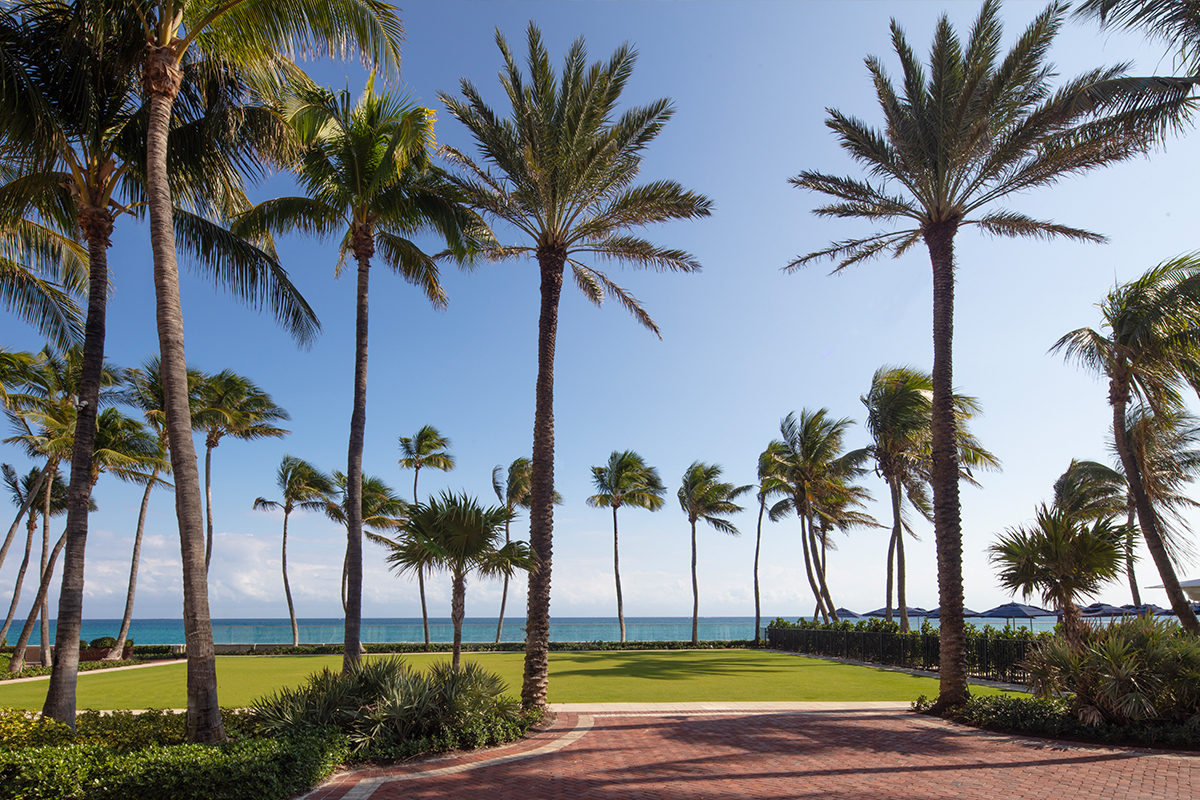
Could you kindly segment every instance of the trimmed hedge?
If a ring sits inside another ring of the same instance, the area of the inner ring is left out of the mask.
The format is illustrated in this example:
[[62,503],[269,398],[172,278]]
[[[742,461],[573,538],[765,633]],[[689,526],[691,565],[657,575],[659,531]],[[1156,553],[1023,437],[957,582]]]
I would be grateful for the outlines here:
[[[644,650],[737,649],[747,649],[755,647],[752,640],[700,641],[696,646],[689,641],[567,642],[549,642],[549,650],[553,652]],[[218,655],[341,655],[345,649],[342,644],[321,645],[293,647],[288,645],[260,646],[254,650],[223,653]],[[452,643],[442,643],[431,643],[428,647],[422,643],[367,643],[363,645],[368,654],[452,653]],[[463,643],[461,652],[525,652],[525,642],[502,642],[498,643]],[[138,655],[144,655],[140,645],[134,652]],[[160,646],[169,650],[169,646]]]
[[[7,665],[10,659],[3,659],[5,668],[0,673],[0,681],[40,676],[51,675],[52,667],[34,666],[25,667],[19,672],[14,674],[7,671]],[[84,661],[79,664],[78,671],[83,672],[107,669],[118,667],[135,665],[144,663],[144,659],[131,659],[118,661]]]
[[[976,727],[1003,733],[1013,733],[1040,737],[1131,746],[1200,750],[1200,725],[1187,723],[1148,723],[1137,725],[1085,724],[1072,714],[1070,700],[1063,698],[1041,699],[1008,695],[972,696],[965,705],[951,708],[944,714],[947,719]],[[922,696],[913,703],[913,710],[923,713],[928,712],[933,702]]]
[[284,800],[320,782],[347,758],[346,738],[329,731],[280,739],[253,738],[214,746],[198,745],[155,746],[122,754],[106,746],[85,744],[0,751],[0,800],[173,800]]

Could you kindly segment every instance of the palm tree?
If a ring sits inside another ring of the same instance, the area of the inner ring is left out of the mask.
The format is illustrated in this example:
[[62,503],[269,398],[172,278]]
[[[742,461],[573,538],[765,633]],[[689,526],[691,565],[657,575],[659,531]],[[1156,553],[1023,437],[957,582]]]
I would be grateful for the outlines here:
[[[401,529],[411,507],[393,489],[380,478],[363,475],[361,482],[361,499],[358,506],[364,528],[387,532]],[[326,513],[329,518],[348,528],[352,505],[347,476],[338,470],[333,472],[335,491],[341,498],[339,503],[329,502],[326,507]],[[350,568],[348,551],[343,563],[341,587],[341,600],[344,613],[348,614],[348,588]],[[362,647],[360,639],[359,645],[360,651]]]
[[[887,619],[891,619],[894,566],[902,631],[909,630],[906,594],[903,531],[913,532],[905,520],[904,505],[906,500],[924,519],[933,522],[928,489],[931,473],[931,415],[932,379],[929,374],[913,368],[884,366],[875,371],[869,393],[860,398],[867,410],[865,425],[873,441],[867,448],[875,463],[875,471],[888,485],[891,502],[893,523],[888,552],[886,597]],[[997,469],[1000,462],[967,431],[967,422],[981,411],[977,399],[955,393],[952,398],[956,419],[960,480],[977,486],[972,469]]]
[[844,436],[853,421],[847,418],[833,419],[826,408],[813,412],[805,408],[798,417],[792,411],[781,422],[781,440],[784,447],[776,454],[779,461],[777,476],[786,486],[788,496],[772,508],[773,518],[778,518],[787,511],[795,511],[801,523],[801,536],[807,577],[816,602],[816,611],[827,621],[837,621],[837,615],[820,567],[820,554],[823,550],[818,533],[818,521],[823,513],[828,514],[837,498],[849,485],[849,480],[864,474],[861,464],[868,458],[865,448],[843,453]]
[[1050,349],[1109,379],[1109,403],[1113,406],[1113,438],[1133,500],[1144,541],[1155,563],[1172,606],[1185,630],[1200,635],[1200,625],[1179,585],[1161,529],[1144,482],[1145,466],[1140,463],[1130,440],[1126,410],[1131,398],[1136,398],[1158,416],[1182,409],[1181,388],[1200,374],[1200,279],[1200,260],[1192,255],[1159,264],[1137,279],[1112,290],[1100,305],[1104,326],[1110,331],[1108,336],[1089,328],[1080,328],[1065,335]]
[[462,264],[469,256],[474,237],[482,235],[477,217],[459,202],[459,196],[442,172],[429,163],[433,143],[433,113],[392,92],[375,92],[373,75],[356,105],[347,92],[304,91],[290,118],[305,146],[296,171],[309,197],[277,198],[260,204],[242,216],[238,228],[252,235],[294,231],[341,238],[341,258],[334,273],[340,275],[347,256],[357,264],[355,378],[348,453],[349,507],[347,556],[349,576],[344,668],[348,670],[359,658],[362,572],[361,466],[366,426],[366,384],[370,266],[377,250],[384,263],[421,290],[436,308],[446,304],[435,260],[407,237],[429,231],[445,240],[449,252]]
[[[413,437],[399,437],[398,441],[402,456],[398,462],[401,469],[410,469],[414,470],[413,495],[413,504],[419,503],[417,492],[417,483],[420,469],[426,467],[450,472],[455,466],[454,456],[449,453],[450,441],[431,425],[423,425]],[[417,566],[416,570],[421,605],[425,644],[428,649],[430,641],[423,570]]]
[[886,122],[884,130],[872,129],[857,119],[831,109],[827,122],[847,151],[880,179],[878,183],[806,171],[791,179],[792,184],[830,196],[834,202],[815,210],[821,216],[911,221],[913,227],[842,241],[794,260],[787,268],[790,272],[820,258],[838,259],[838,270],[889,251],[897,257],[923,241],[929,251],[933,277],[933,389],[931,419],[931,472],[941,611],[940,692],[936,710],[965,703],[969,696],[962,610],[961,528],[952,367],[954,240],[960,228],[972,224],[993,235],[1104,241],[1100,235],[993,206],[1005,197],[1144,153],[1165,115],[1185,113],[1187,86],[1149,108],[1103,118],[1099,115],[1120,103],[1085,95],[1089,87],[1120,76],[1120,69],[1094,69],[1054,91],[1049,84],[1055,73],[1045,62],[1046,54],[1063,21],[1066,6],[1053,4],[1035,18],[1007,55],[1000,56],[1001,25],[999,0],[986,0],[967,40],[962,42],[944,15],[937,25],[929,60],[934,67],[927,73],[895,20],[891,21],[892,39],[905,77],[899,93],[877,58],[866,59]]
[[204,376],[199,385],[199,408],[193,419],[193,426],[205,432],[205,492],[206,526],[205,569],[209,569],[213,543],[213,524],[211,478],[211,454],[226,434],[246,442],[269,437],[282,438],[291,432],[273,424],[279,421],[291,419],[288,412],[274,403],[270,395],[262,390],[251,380],[226,369],[214,375]]
[[282,494],[283,502],[268,500],[262,497],[256,498],[253,505],[255,510],[283,510],[282,569],[284,588],[289,611],[294,647],[299,645],[298,627],[287,575],[287,529],[289,516],[293,510],[324,511],[331,501],[331,497],[336,491],[331,477],[322,472],[310,463],[290,455],[284,455],[277,473],[277,485]]
[[1084,0],[1075,10],[1076,17],[1096,19],[1105,27],[1114,26],[1143,31],[1149,38],[1160,41],[1175,51],[1179,62],[1193,75],[1197,74],[1200,63],[1200,20],[1193,6],[1185,0]]
[[476,208],[520,231],[526,242],[495,251],[501,257],[535,257],[540,275],[538,362],[532,461],[530,543],[539,561],[529,581],[522,702],[527,706],[544,706],[548,676],[550,582],[552,569],[554,474],[553,375],[559,300],[566,265],[570,263],[575,281],[588,299],[599,305],[608,292],[656,335],[659,330],[638,300],[600,271],[579,260],[588,255],[638,267],[689,272],[700,269],[697,260],[685,251],[660,247],[628,232],[649,223],[709,216],[711,201],[665,179],[634,186],[643,151],[674,112],[668,99],[618,113],[617,104],[637,58],[630,46],[620,46],[607,63],[588,65],[584,40],[578,38],[569,48],[561,74],[556,76],[537,27],[531,23],[527,31],[529,76],[528,83],[502,34],[495,36],[505,63],[500,77],[512,110],[509,118],[495,114],[470,81],[461,81],[462,99],[439,95],[451,113],[469,129],[485,161],[495,166],[495,174],[452,147],[445,150],[470,175],[461,181]]
[[506,522],[511,520],[512,512],[504,506],[481,507],[475,498],[443,492],[439,497],[415,506],[404,527],[402,536],[397,541],[371,536],[391,550],[386,560],[399,572],[420,571],[431,563],[449,570],[452,580],[453,668],[460,666],[463,621],[465,617],[466,575],[475,570],[483,577],[510,576],[518,569],[531,570],[535,564],[534,556],[525,542],[512,541],[501,544],[500,536]]
[[723,518],[743,509],[732,501],[755,488],[750,485],[736,487],[732,484],[718,481],[722,473],[721,466],[696,461],[689,466],[683,475],[681,486],[677,494],[681,508],[687,516],[691,527],[691,569],[693,597],[692,645],[698,644],[698,598],[696,522],[701,519],[720,532],[735,536],[741,535],[734,525]]
[[[9,489],[15,504],[28,508],[26,544],[23,558],[17,575],[9,610],[0,633],[0,642],[5,641],[19,602],[24,579],[29,563],[34,536],[37,530],[38,516],[45,506],[40,509],[36,504],[29,504],[30,500],[41,494],[40,490],[44,479],[43,471],[36,467],[21,478],[9,464],[1,465],[4,483]],[[60,474],[55,472],[48,494],[49,498],[50,517],[59,516],[67,511],[67,485],[62,479]]]
[[592,478],[597,494],[587,498],[587,505],[597,508],[612,508],[614,528],[614,572],[616,587],[617,606],[621,643],[626,639],[619,565],[617,510],[624,505],[655,511],[663,507],[666,490],[656,469],[647,465],[638,453],[631,451],[613,451],[606,465],[592,467]]
[[1118,577],[1121,572],[1123,525],[1116,525],[1112,517],[1093,520],[1090,525],[1079,517],[1057,507],[1042,505],[1038,507],[1035,526],[1009,528],[988,548],[990,561],[998,566],[1001,586],[1012,593],[1020,591],[1025,599],[1039,592],[1043,602],[1053,605],[1062,614],[1066,636],[1073,648],[1081,647],[1082,625],[1077,602],[1080,598],[1096,594],[1104,584]]
[[[191,432],[174,218],[171,212],[173,187],[182,181],[168,169],[168,143],[189,49],[216,63],[232,63],[263,83],[298,71],[280,53],[340,56],[355,50],[393,74],[399,70],[399,47],[403,32],[393,6],[365,0],[307,0],[293,5],[237,0],[216,6],[200,0],[157,0],[143,10],[142,21],[147,48],[142,82],[149,107],[146,141],[147,197],[155,275],[158,330],[167,403],[168,432],[174,444],[171,452],[184,568],[185,626],[189,641],[188,739],[195,742],[214,742],[226,739],[220,716],[208,611],[204,527],[199,480]],[[253,297],[273,302],[271,286],[265,281],[230,282]],[[316,329],[293,316],[290,325],[304,342]]]
[[[779,478],[779,473],[784,445],[780,440],[772,440],[760,455],[758,461],[757,473],[759,481],[757,495],[760,505],[757,523],[753,574],[755,605],[755,634],[754,643],[759,645],[761,637],[761,607],[759,577],[760,547],[763,517],[767,509],[768,502],[772,497],[787,493],[787,484]],[[771,521],[776,521],[776,516],[770,516]]]

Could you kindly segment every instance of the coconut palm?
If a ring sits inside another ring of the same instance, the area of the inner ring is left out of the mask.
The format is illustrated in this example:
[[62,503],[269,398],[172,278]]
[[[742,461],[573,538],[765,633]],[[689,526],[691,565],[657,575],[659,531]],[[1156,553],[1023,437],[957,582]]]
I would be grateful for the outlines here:
[[735,525],[722,518],[741,511],[742,507],[732,501],[753,489],[751,485],[739,486],[719,481],[723,469],[718,465],[695,461],[685,471],[677,495],[681,508],[687,516],[691,527],[691,571],[693,594],[692,645],[698,644],[698,597],[696,523],[701,519],[720,532],[735,536],[741,535]]
[[[759,456],[757,472],[759,484],[756,495],[760,505],[757,523],[753,575],[755,602],[755,645],[761,641],[761,607],[759,577],[760,550],[763,516],[772,497],[787,493],[787,484],[780,479],[778,474],[781,467],[781,456],[784,446],[779,440],[772,440]],[[770,516],[771,521],[777,521],[776,517]]]
[[255,510],[283,510],[282,552],[281,556],[283,580],[292,631],[293,647],[299,646],[298,627],[287,572],[287,537],[289,516],[295,510],[324,511],[329,504],[335,491],[333,480],[310,463],[290,455],[284,455],[277,473],[277,485],[282,494],[282,502],[274,501],[261,497],[256,498],[253,505]]
[[1146,467],[1140,463],[1129,437],[1128,403],[1135,398],[1159,416],[1182,409],[1183,400],[1180,390],[1200,372],[1200,258],[1188,256],[1159,264],[1140,277],[1112,290],[1100,305],[1106,334],[1084,327],[1066,334],[1050,349],[1096,373],[1108,377],[1114,441],[1134,503],[1141,533],[1166,589],[1171,605],[1185,630],[1200,635],[1200,624],[1180,587],[1162,529],[1155,514],[1143,477]]
[[1062,614],[1067,640],[1077,649],[1081,644],[1082,626],[1077,600],[1095,594],[1108,582],[1119,576],[1123,559],[1121,543],[1124,536],[1123,525],[1116,524],[1112,518],[1095,519],[1089,523],[1059,507],[1040,505],[1034,526],[1008,528],[988,549],[990,561],[998,567],[1001,586],[1012,593],[1020,591],[1026,600],[1038,592],[1044,603],[1051,604]]
[[[361,482],[361,499],[357,505],[364,528],[386,533],[401,529],[410,507],[393,489],[380,478],[363,475]],[[340,501],[327,503],[326,513],[332,520],[348,528],[352,503],[347,476],[339,471],[334,471],[333,476],[336,494],[340,495]],[[344,612],[348,614],[348,587],[350,575],[350,556],[348,551],[343,563],[341,586],[341,600]],[[362,649],[361,640],[358,646]]]
[[211,561],[213,538],[213,523],[211,477],[212,452],[226,435],[246,442],[264,438],[282,438],[291,432],[274,424],[290,418],[288,412],[274,403],[270,395],[259,388],[252,380],[228,370],[224,370],[211,376],[204,376],[199,385],[199,407],[192,422],[195,428],[205,432],[205,492],[206,528],[205,567],[207,571]]
[[[892,612],[893,574],[897,579],[897,604],[900,612],[902,632],[909,630],[907,611],[903,531],[912,531],[905,518],[905,501],[925,519],[932,522],[932,511],[928,491],[931,463],[931,417],[932,379],[929,374],[910,367],[883,366],[875,372],[869,393],[860,398],[867,410],[865,425],[873,441],[867,448],[875,464],[875,472],[888,484],[893,521],[887,560],[886,614],[890,621]],[[972,470],[999,468],[999,461],[980,445],[967,429],[968,421],[981,411],[976,399],[955,393],[952,398],[956,419],[960,480],[976,485]]]
[[646,464],[640,455],[632,451],[613,451],[606,465],[592,467],[593,485],[598,493],[587,498],[587,504],[591,507],[612,509],[614,529],[614,572],[616,587],[617,607],[621,642],[626,641],[626,636],[619,566],[617,511],[623,505],[655,511],[663,507],[666,490],[656,469]]
[[[23,558],[18,571],[13,591],[13,597],[0,634],[0,642],[6,639],[20,599],[24,578],[27,570],[40,514],[49,506],[51,517],[65,514],[67,506],[67,485],[58,472],[54,474],[48,493],[40,491],[45,478],[42,470],[36,467],[24,476],[19,476],[9,464],[0,465],[5,483],[16,505],[26,507],[28,511],[26,526],[27,532]],[[28,503],[38,497],[46,497],[49,504]]]
[[879,180],[873,182],[806,171],[791,179],[792,184],[832,197],[834,202],[816,209],[817,215],[911,222],[913,227],[842,241],[796,259],[786,268],[791,271],[820,258],[836,258],[839,270],[886,252],[899,256],[923,241],[929,252],[933,276],[933,371],[931,469],[941,617],[939,709],[964,703],[969,696],[962,610],[961,528],[952,369],[954,242],[959,229],[972,224],[993,235],[1102,241],[1100,235],[994,206],[998,201],[1025,190],[1052,185],[1064,177],[1133,157],[1145,151],[1165,116],[1182,114],[1190,87],[1183,86],[1153,107],[1105,117],[1099,115],[1120,105],[1117,99],[1086,96],[1087,88],[1121,75],[1120,68],[1094,69],[1053,90],[1051,81],[1055,74],[1044,58],[1067,13],[1064,5],[1052,4],[1034,19],[1006,56],[999,51],[1002,30],[999,0],[986,0],[968,38],[962,42],[945,15],[936,26],[927,72],[894,19],[891,37],[904,74],[899,93],[878,59],[865,60],[887,125],[880,131],[833,109],[826,121],[846,150]]
[[517,570],[531,570],[535,563],[533,554],[524,542],[512,541],[502,544],[500,538],[506,521],[511,521],[512,512],[503,505],[482,507],[475,498],[443,491],[440,496],[415,506],[404,526],[402,537],[396,541],[372,537],[389,547],[388,561],[397,572],[419,571],[431,562],[450,571],[452,579],[452,604],[453,644],[452,665],[456,670],[460,665],[463,621],[465,617],[466,576],[475,571],[482,577],[513,574]]
[[257,205],[242,217],[238,228],[253,235],[294,231],[341,238],[340,255],[334,274],[339,276],[348,256],[357,266],[355,376],[347,471],[350,495],[347,556],[349,575],[344,669],[358,660],[361,612],[362,570],[361,467],[366,425],[366,384],[370,266],[376,253],[387,266],[421,290],[436,308],[446,304],[435,258],[422,251],[409,237],[422,232],[435,233],[459,262],[465,264],[476,236],[484,235],[477,217],[459,202],[459,193],[429,161],[433,144],[433,113],[393,91],[375,92],[373,75],[356,104],[347,91],[307,90],[289,116],[305,147],[296,168],[307,197],[277,198]]
[[[448,452],[451,441],[431,425],[423,425],[413,437],[399,437],[398,441],[402,456],[398,462],[401,469],[410,469],[414,470],[413,493],[413,503],[418,504],[417,484],[420,468],[427,467],[447,472],[453,470],[455,463],[453,455]],[[425,644],[428,649],[430,642],[429,629],[423,570],[418,567],[416,571],[421,605]]]
[[777,476],[787,487],[787,496],[772,507],[773,518],[779,518],[787,511],[795,512],[801,523],[801,536],[807,577],[816,602],[817,612],[827,621],[837,621],[837,615],[820,567],[820,553],[823,549],[818,533],[821,513],[831,513],[838,496],[844,493],[851,481],[864,473],[862,466],[868,455],[865,449],[843,452],[844,434],[853,423],[849,418],[833,419],[826,408],[815,412],[805,409],[798,416],[792,411],[781,422],[780,430],[783,447],[777,454],[779,461]]
[[711,202],[666,179],[634,186],[643,151],[674,112],[666,99],[619,113],[616,108],[637,56],[628,45],[618,48],[608,62],[588,65],[585,41],[577,38],[568,51],[561,74],[556,75],[537,27],[531,23],[527,31],[529,77],[524,76],[502,33],[496,37],[504,62],[501,78],[511,109],[511,116],[500,116],[489,107],[473,84],[463,79],[461,99],[440,95],[450,112],[469,129],[490,171],[453,147],[445,150],[469,175],[461,182],[478,210],[519,230],[525,241],[496,251],[497,257],[536,257],[541,278],[531,500],[530,544],[539,562],[529,581],[522,702],[527,706],[544,705],[548,675],[550,583],[552,568],[554,469],[553,380],[559,299],[566,265],[570,264],[575,281],[588,299],[599,305],[609,293],[653,333],[658,328],[637,299],[583,259],[589,256],[657,270],[697,271],[700,263],[685,251],[660,247],[629,232],[649,223],[708,216]]

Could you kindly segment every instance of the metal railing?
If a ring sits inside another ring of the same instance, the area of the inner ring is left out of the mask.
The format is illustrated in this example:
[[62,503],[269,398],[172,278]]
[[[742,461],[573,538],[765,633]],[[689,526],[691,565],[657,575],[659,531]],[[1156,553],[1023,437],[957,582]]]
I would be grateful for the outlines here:
[[[769,628],[766,633],[769,646],[775,649],[919,670],[938,671],[941,641],[938,636],[915,632],[904,634],[898,633],[791,628]],[[1028,640],[967,637],[967,674],[974,678],[1011,683],[1028,683],[1028,676],[1023,664],[1033,642]]]

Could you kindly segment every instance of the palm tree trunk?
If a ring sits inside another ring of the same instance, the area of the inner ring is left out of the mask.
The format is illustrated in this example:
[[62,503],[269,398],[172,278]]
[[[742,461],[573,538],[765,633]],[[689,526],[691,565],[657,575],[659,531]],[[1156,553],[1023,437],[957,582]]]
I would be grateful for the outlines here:
[[287,572],[287,544],[288,522],[290,509],[286,508],[283,523],[281,563],[282,561],[282,573],[286,600],[288,607],[293,641],[291,646],[299,647],[298,627]]
[[953,403],[953,370],[952,353],[954,297],[954,261],[953,242],[960,220],[951,219],[926,225],[924,235],[931,257],[933,292],[933,358],[931,420],[932,455],[931,482],[934,498],[934,521],[938,568],[940,629],[939,697],[934,706],[935,711],[964,704],[970,697],[966,665],[966,646],[963,614],[962,541],[956,425]]
[[[48,595],[43,598],[40,613],[40,662],[42,667],[53,667],[53,654],[50,640]],[[48,561],[48,554],[51,548],[50,542],[49,519],[51,500],[50,487],[47,486],[44,493],[42,519],[42,534],[41,571],[45,572]]]
[[211,456],[214,445],[206,443],[205,470],[205,509],[206,527],[205,550],[205,569],[207,574],[210,567],[213,543],[213,526],[211,490]]
[[766,499],[765,495],[760,495],[760,510],[757,523],[756,540],[753,570],[753,575],[755,610],[754,643],[757,647],[761,642],[760,628],[761,624],[761,609],[759,575],[759,565],[762,521],[765,510]]
[[530,545],[538,563],[529,575],[527,600],[526,647],[523,672],[522,703],[526,708],[545,706],[548,680],[549,623],[553,544],[554,467],[554,364],[559,300],[561,293],[566,253],[564,246],[542,246],[537,252],[541,278],[538,341],[538,371],[536,389],[530,498]]
[[213,743],[226,740],[219,707],[205,561],[205,534],[188,396],[188,385],[171,196],[167,176],[167,142],[173,105],[179,89],[182,74],[176,65],[175,45],[150,45],[143,84],[149,101],[147,140],[147,191],[156,296],[156,313],[167,428],[175,487],[175,502],[181,546],[184,602],[184,621],[187,652],[188,740],[197,743]]
[[910,628],[910,622],[908,614],[906,591],[906,569],[903,540],[903,532],[897,539],[897,603],[899,608],[901,632],[908,632]]
[[902,501],[900,484],[896,478],[890,478],[887,482],[890,490],[893,519],[892,533],[889,543],[887,559],[886,590],[886,612],[885,617],[888,622],[893,621],[892,602],[893,598],[895,553],[897,542],[902,535],[901,505]]
[[691,572],[694,604],[693,602],[692,635],[691,642],[693,646],[698,645],[698,591],[697,568],[697,552],[696,529],[695,520],[691,520]]
[[615,578],[617,606],[620,634],[620,642],[624,643],[626,640],[626,632],[625,623],[623,615],[623,601],[619,569],[618,531],[617,524],[617,505],[612,506],[614,525],[614,574]]
[[465,573],[461,570],[456,570],[453,576],[452,595],[452,615],[453,634],[452,657],[452,667],[456,670],[460,667],[463,623],[465,616]]
[[1138,606],[1142,605],[1135,572],[1134,561],[1134,547],[1135,537],[1134,530],[1136,509],[1129,503],[1127,515],[1127,530],[1125,538],[1125,550],[1126,572],[1131,592],[1133,606]]
[[814,620],[819,612],[824,622],[828,623],[829,618],[816,580],[813,571],[809,546],[809,520],[803,512],[798,512],[800,517],[802,546],[807,576],[811,590],[816,600],[816,608],[814,612]]
[[41,607],[47,596],[55,564],[66,540],[66,533],[64,532],[49,555],[47,568],[42,571],[38,592],[13,652],[9,667],[10,673],[14,674],[19,673],[24,666],[26,648]]
[[1083,641],[1082,618],[1078,607],[1074,602],[1068,601],[1061,607],[1065,637],[1072,651],[1078,652],[1082,647]]
[[130,627],[135,596],[140,557],[140,551],[142,543],[149,499],[157,479],[158,472],[155,470],[146,486],[141,503],[132,557],[126,602],[120,630],[118,635],[116,644],[105,657],[105,660],[120,660],[123,655],[126,640]]
[[827,609],[831,621],[836,623],[838,619],[834,603],[831,598],[826,579],[827,547],[826,532],[818,539],[814,527],[810,524],[809,529],[812,542],[816,574],[823,601]]
[[1138,519],[1145,543],[1156,565],[1172,607],[1184,630],[1194,635],[1200,635],[1200,624],[1181,588],[1158,528],[1157,518],[1151,505],[1141,478],[1141,470],[1128,441],[1126,422],[1126,407],[1128,400],[1128,384],[1119,374],[1110,380],[1110,401],[1113,406],[1114,441],[1124,469],[1130,492],[1133,496]]
[[0,548],[0,569],[2,569],[9,549],[22,520],[36,500],[42,486],[45,481],[54,462],[49,461],[31,488],[28,495],[23,502],[17,516],[12,524],[3,544]]
[[31,518],[27,528],[27,539],[23,559],[20,565],[14,588],[13,597],[3,627],[0,631],[0,643],[5,641],[15,615],[16,609],[20,598],[24,577],[26,573],[30,558],[33,540],[36,530],[36,522]]
[[348,672],[360,660],[363,562],[362,557],[362,458],[364,449],[367,399],[367,384],[369,281],[370,258],[373,254],[373,239],[369,227],[355,224],[352,235],[358,261],[356,305],[356,337],[353,405],[349,438],[346,494],[347,498],[346,611],[343,671]]
[[[502,601],[500,606],[498,623],[495,642],[500,643],[504,621],[507,596],[509,585],[509,577],[506,573],[504,577],[504,581],[502,593]],[[505,521],[505,543],[507,546],[510,542],[509,521]],[[509,508],[510,513],[513,509]]]
[[425,649],[428,650],[430,646],[430,637],[424,579],[424,571],[423,566],[418,565],[417,571],[419,594],[421,603],[424,637]]

